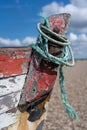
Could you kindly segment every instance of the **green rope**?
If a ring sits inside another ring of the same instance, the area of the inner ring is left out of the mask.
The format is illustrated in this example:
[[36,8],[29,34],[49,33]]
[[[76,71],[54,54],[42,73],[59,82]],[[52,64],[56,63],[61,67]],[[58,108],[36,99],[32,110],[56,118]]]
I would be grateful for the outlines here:
[[61,88],[61,97],[66,109],[66,111],[68,114],[70,118],[76,119],[78,116],[74,109],[73,110],[72,106],[70,106],[67,100],[67,97],[64,86],[64,80],[63,69],[63,65],[61,65],[60,68],[59,72],[60,70],[59,81]]
[[54,63],[57,64],[63,64],[67,66],[73,66],[75,64],[73,54],[70,46],[67,46],[72,56],[72,63],[69,63],[67,59],[65,58],[67,54],[67,53],[63,56],[65,57],[59,58],[58,58],[52,55],[47,52],[46,52],[43,50],[36,44],[37,45],[32,45],[32,48],[36,51],[44,58],[48,59]]
[[[70,44],[68,40],[66,39],[67,38],[62,35],[60,35],[54,32],[45,26],[42,25],[44,24],[38,23],[37,27],[39,32],[42,36],[46,38],[52,42],[60,45],[69,45]],[[61,40],[60,41],[53,39],[47,35],[41,30],[45,29],[43,30],[57,37],[57,39]]]
[[[37,26],[39,33],[40,33],[36,44],[32,44],[32,48],[37,52],[44,58],[49,60],[56,64],[59,64],[60,66],[59,73],[60,71],[59,77],[59,81],[61,88],[61,97],[66,109],[66,111],[71,118],[76,119],[78,117],[76,112],[75,111],[69,104],[67,100],[67,98],[64,86],[64,82],[63,67],[64,65],[69,66],[73,66],[75,64],[74,59],[73,53],[71,47],[70,48],[70,43],[68,39],[62,35],[59,35],[54,32],[51,29],[50,31],[49,23],[48,19],[46,17],[42,17],[44,18],[44,24],[39,23]],[[61,45],[62,45],[64,49],[63,48],[63,52],[61,58],[58,58],[50,54],[49,55],[48,46],[48,40],[56,44]],[[69,53],[70,53],[72,61],[72,63],[69,63],[68,58]],[[50,37],[50,35],[54,35],[58,40],[55,40]],[[44,39],[44,43],[43,41]],[[48,33],[45,33],[46,32]]]

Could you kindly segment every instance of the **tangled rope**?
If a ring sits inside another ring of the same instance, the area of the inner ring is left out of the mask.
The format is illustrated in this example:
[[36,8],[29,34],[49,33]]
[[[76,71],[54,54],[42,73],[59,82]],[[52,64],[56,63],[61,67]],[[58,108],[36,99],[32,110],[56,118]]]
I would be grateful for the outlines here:
[[[75,64],[74,59],[73,53],[71,47],[70,48],[70,43],[68,39],[65,36],[57,34],[58,33],[53,32],[50,28],[48,19],[46,17],[42,17],[44,18],[44,23],[42,24],[43,23],[38,23],[37,27],[39,32],[39,36],[37,40],[37,43],[36,44],[32,44],[32,48],[37,52],[44,58],[56,64],[60,65],[59,73],[60,71],[59,77],[59,81],[61,88],[61,97],[66,109],[66,111],[71,118],[76,119],[78,117],[76,112],[75,111],[69,104],[67,100],[67,98],[64,86],[64,82],[63,67],[64,65],[69,66],[73,66]],[[49,53],[48,48],[48,40],[57,45],[63,46],[64,49],[63,50],[62,56],[60,58],[56,57]],[[72,63],[69,63],[68,57],[69,53],[70,53],[72,61]],[[50,37],[51,35],[56,37],[57,40],[53,39]],[[44,42],[43,44],[43,40],[44,38]]]

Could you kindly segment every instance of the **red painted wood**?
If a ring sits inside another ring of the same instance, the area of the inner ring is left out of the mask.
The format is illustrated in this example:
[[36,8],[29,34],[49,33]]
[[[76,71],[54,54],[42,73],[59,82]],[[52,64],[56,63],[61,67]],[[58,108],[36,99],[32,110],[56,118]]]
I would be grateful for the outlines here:
[[[32,58],[32,62],[33,61],[31,66],[33,67],[30,67],[31,71],[32,72],[27,75],[30,77],[27,82],[26,91],[26,101],[29,102],[30,102],[39,98],[43,95],[49,92],[52,88],[57,76],[57,72],[53,71],[51,70],[53,69],[49,69],[50,67],[48,63],[49,68],[48,66],[48,68],[42,64],[39,63],[41,63],[41,59],[40,55],[34,54]],[[62,34],[66,33],[66,32],[70,18],[70,16],[71,15],[63,13],[65,14],[53,15],[49,17],[48,18],[50,25],[50,29],[54,31],[55,33]],[[48,45],[50,45],[49,47],[49,51],[52,55],[53,52],[53,54],[58,53],[58,55],[56,56],[60,57],[61,53],[62,47],[58,46],[54,46],[54,47],[51,45],[55,43],[49,43],[52,41],[48,41]]]
[[[45,70],[43,70],[39,69],[41,70],[36,70],[34,74],[29,82],[27,82],[26,95],[26,101],[30,102],[34,100],[39,98],[47,92],[52,88],[57,76],[57,72],[49,70],[43,69]],[[32,87],[35,87],[33,88],[37,91],[36,92],[34,91],[33,93],[33,89],[31,92]]]
[[42,73],[41,78],[40,76],[40,80],[39,78],[37,85],[38,83],[38,92],[46,90],[46,91],[50,89],[49,88],[53,86],[55,79],[56,81],[57,72],[53,71],[53,72],[50,70],[44,70]]
[[62,18],[58,15],[54,17],[51,17],[50,20],[50,26],[51,30],[52,30],[56,29],[54,28],[58,26],[59,27],[59,31],[58,34],[62,34],[62,33],[64,30],[65,26],[65,22],[63,18]]
[[14,49],[10,49],[2,48],[4,49],[0,49],[0,77],[6,77],[14,75],[22,74],[23,73],[27,73],[28,69],[28,67],[31,57],[31,50],[30,48],[24,49],[20,48],[22,49],[19,49],[15,48],[17,49],[12,48]]
[[53,15],[49,17],[48,17],[50,25],[51,30],[52,30],[57,33],[59,34],[63,34],[67,32],[67,28],[70,21],[70,14],[64,13],[60,14]]

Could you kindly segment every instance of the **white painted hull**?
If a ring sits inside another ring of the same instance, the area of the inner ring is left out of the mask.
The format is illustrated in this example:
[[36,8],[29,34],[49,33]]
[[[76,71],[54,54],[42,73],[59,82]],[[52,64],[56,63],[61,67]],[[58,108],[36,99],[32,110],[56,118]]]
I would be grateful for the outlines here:
[[1,85],[0,90],[0,129],[10,126],[12,124],[13,124],[19,120],[20,116],[20,111],[19,113],[17,109],[16,109],[18,105],[20,98],[21,92],[25,82],[26,75],[19,75],[21,76],[16,76],[3,79],[0,79],[0,87]]
[[21,94],[24,86],[27,73],[29,66],[30,59],[31,55],[31,48],[27,47],[28,48],[0,48],[0,130],[4,129],[6,127],[7,130],[9,126],[19,121],[21,112],[17,109]]

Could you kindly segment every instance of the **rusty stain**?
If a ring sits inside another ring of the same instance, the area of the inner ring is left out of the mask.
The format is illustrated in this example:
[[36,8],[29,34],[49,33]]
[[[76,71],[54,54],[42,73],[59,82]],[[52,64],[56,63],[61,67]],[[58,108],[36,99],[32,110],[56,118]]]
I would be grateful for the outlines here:
[[29,113],[25,112],[23,113],[21,113],[21,114],[18,127],[17,130],[29,130],[28,125],[27,118],[28,120]]

